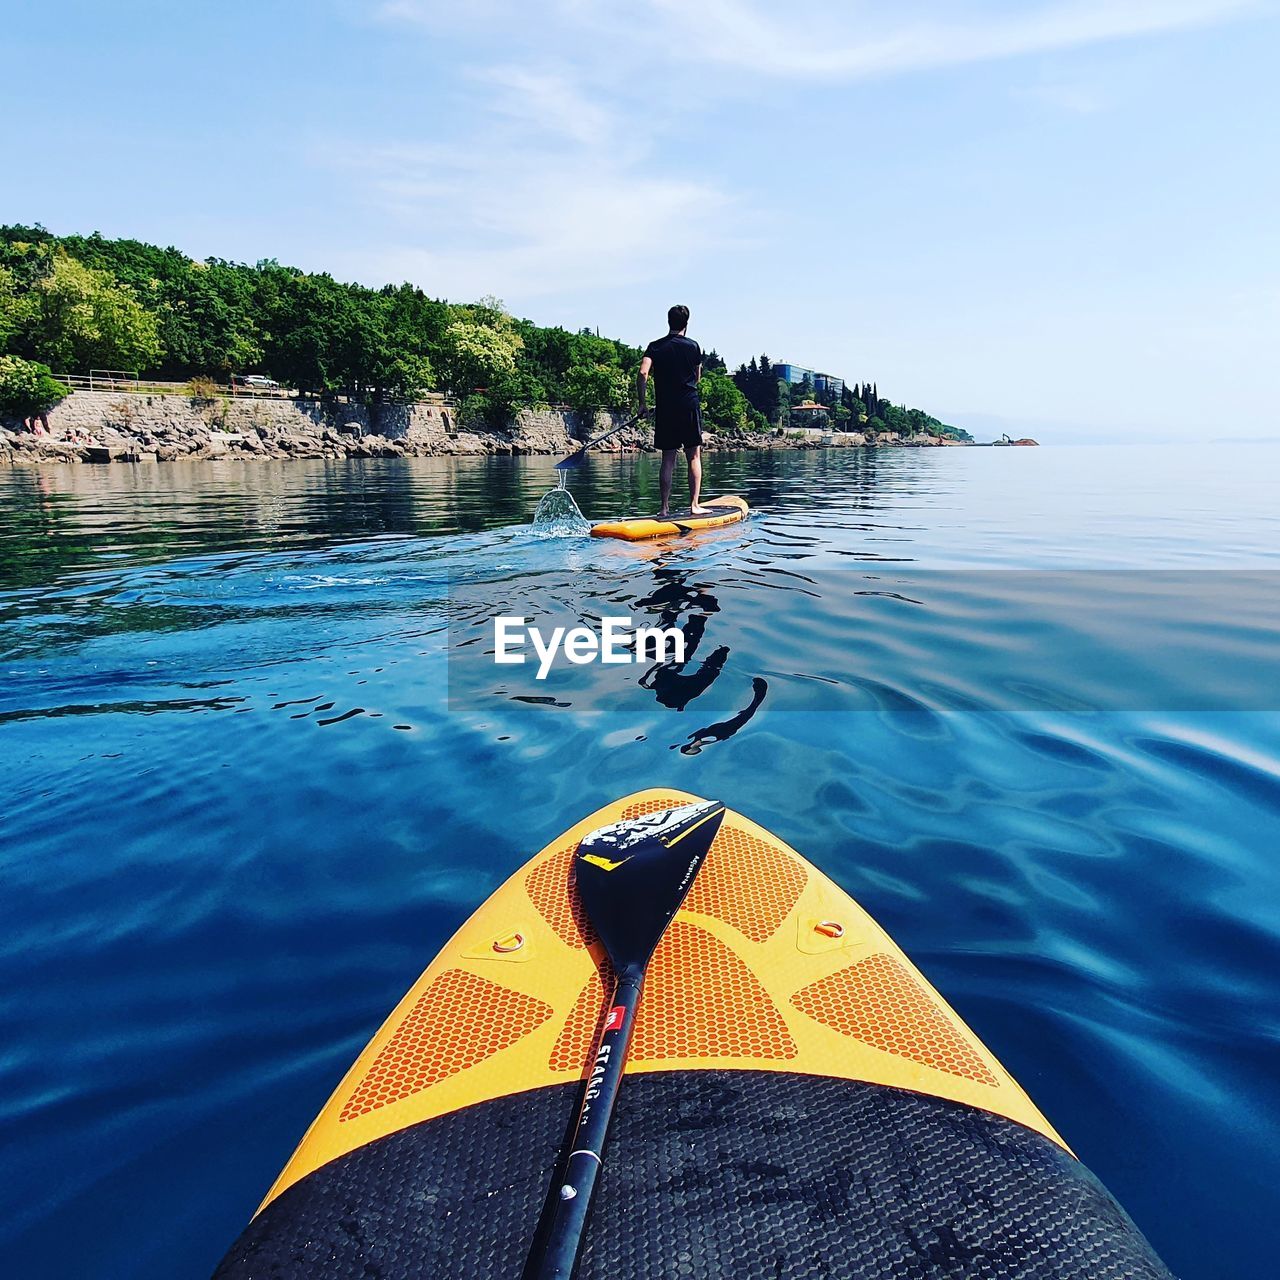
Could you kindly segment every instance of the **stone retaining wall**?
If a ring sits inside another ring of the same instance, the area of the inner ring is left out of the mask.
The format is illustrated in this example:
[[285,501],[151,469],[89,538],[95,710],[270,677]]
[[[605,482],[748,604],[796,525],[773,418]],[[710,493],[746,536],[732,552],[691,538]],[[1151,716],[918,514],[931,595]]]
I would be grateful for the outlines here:
[[[143,462],[235,456],[259,458],[417,456],[456,454],[568,453],[585,434],[614,425],[616,421],[601,413],[594,424],[580,421],[577,414],[559,410],[522,410],[508,431],[460,430],[453,406],[436,404],[370,405],[306,399],[199,398],[100,391],[77,391],[49,413],[49,435],[33,435],[19,430],[18,422],[0,423],[0,461]],[[635,430],[623,433],[610,447],[640,447],[643,436]]]
[[[283,458],[352,458],[473,454],[566,454],[586,438],[617,424],[621,419],[601,413],[588,423],[569,410],[521,410],[507,431],[459,430],[454,407],[440,404],[370,405],[309,399],[194,398],[189,396],[78,390],[49,413],[49,435],[31,435],[12,422],[0,423],[0,462],[148,462],[230,457]],[[752,449],[821,447],[824,441],[773,435],[718,437],[708,434],[707,448]],[[643,426],[629,428],[599,447],[603,451],[630,451],[647,447],[650,430]],[[931,445],[941,443],[929,437],[881,436],[875,444]],[[861,433],[836,433],[830,442],[841,447],[868,444]]]

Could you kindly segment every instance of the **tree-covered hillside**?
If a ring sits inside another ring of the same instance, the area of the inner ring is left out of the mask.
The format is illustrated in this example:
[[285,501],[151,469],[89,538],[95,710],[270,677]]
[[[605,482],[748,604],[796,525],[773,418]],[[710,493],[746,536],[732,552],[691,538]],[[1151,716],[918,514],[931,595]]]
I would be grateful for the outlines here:
[[[49,366],[55,374],[80,374],[97,367],[180,381],[259,373],[305,393],[345,393],[374,400],[411,399],[431,389],[445,391],[461,399],[465,418],[503,426],[519,406],[557,403],[580,409],[626,409],[632,402],[640,348],[584,330],[573,332],[511,317],[495,298],[462,305],[435,299],[409,283],[375,289],[288,267],[270,259],[250,266],[214,258],[196,262],[177,249],[94,236],[56,236],[40,227],[0,226],[0,354]],[[768,357],[731,377],[714,351],[708,355],[703,382],[704,414],[712,428],[733,432],[786,424],[781,383],[767,387]],[[886,401],[832,406],[837,424],[865,422],[873,430],[912,430],[915,424],[942,426],[916,410],[909,426],[897,424],[898,409]]]
[[752,409],[768,422],[785,426],[791,424],[790,411],[793,405],[818,403],[826,407],[818,423],[813,420],[820,415],[810,414],[806,420],[813,425],[826,425],[835,430],[861,431],[873,436],[885,433],[905,435],[926,434],[970,441],[971,435],[963,429],[947,425],[921,410],[895,404],[880,396],[876,383],[845,383],[840,393],[817,388],[807,375],[800,384],[792,385],[776,377],[773,363],[765,353],[734,371],[733,380]]

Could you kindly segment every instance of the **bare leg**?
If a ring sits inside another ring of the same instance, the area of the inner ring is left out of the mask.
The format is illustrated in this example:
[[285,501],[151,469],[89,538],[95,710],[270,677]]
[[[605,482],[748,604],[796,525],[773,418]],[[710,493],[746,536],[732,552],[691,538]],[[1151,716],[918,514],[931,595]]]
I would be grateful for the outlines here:
[[663,450],[660,477],[661,508],[657,518],[664,519],[669,516],[669,506],[677,450]]
[[686,449],[691,513],[695,515],[704,514],[709,510],[700,506],[700,494],[702,473],[699,446],[695,446]]

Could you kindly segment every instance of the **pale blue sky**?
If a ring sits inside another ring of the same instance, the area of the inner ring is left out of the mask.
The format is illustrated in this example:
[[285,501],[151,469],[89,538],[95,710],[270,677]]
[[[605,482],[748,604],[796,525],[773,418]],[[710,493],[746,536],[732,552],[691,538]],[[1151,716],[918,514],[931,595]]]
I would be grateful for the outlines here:
[[1280,436],[1275,367],[1280,325],[1280,13],[1274,0],[791,0],[630,0],[323,0],[193,5],[52,1],[6,7],[0,107],[0,219],[177,244],[197,257],[270,258],[371,283],[407,279],[458,301],[496,293],[518,314],[642,342],[660,332],[671,300],[691,305],[694,335],[735,363],[757,352],[880,384],[882,392],[988,435],[1005,423],[1049,439]]

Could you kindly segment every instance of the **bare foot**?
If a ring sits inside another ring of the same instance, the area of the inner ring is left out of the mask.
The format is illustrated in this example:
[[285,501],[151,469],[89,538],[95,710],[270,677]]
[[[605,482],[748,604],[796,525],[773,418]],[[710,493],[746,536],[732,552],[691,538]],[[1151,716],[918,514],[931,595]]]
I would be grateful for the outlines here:
[[664,509],[657,514],[654,518],[660,520],[664,520],[669,519],[669,511]]
[[693,505],[690,510],[692,515],[704,515],[711,514],[714,509],[701,505]]

